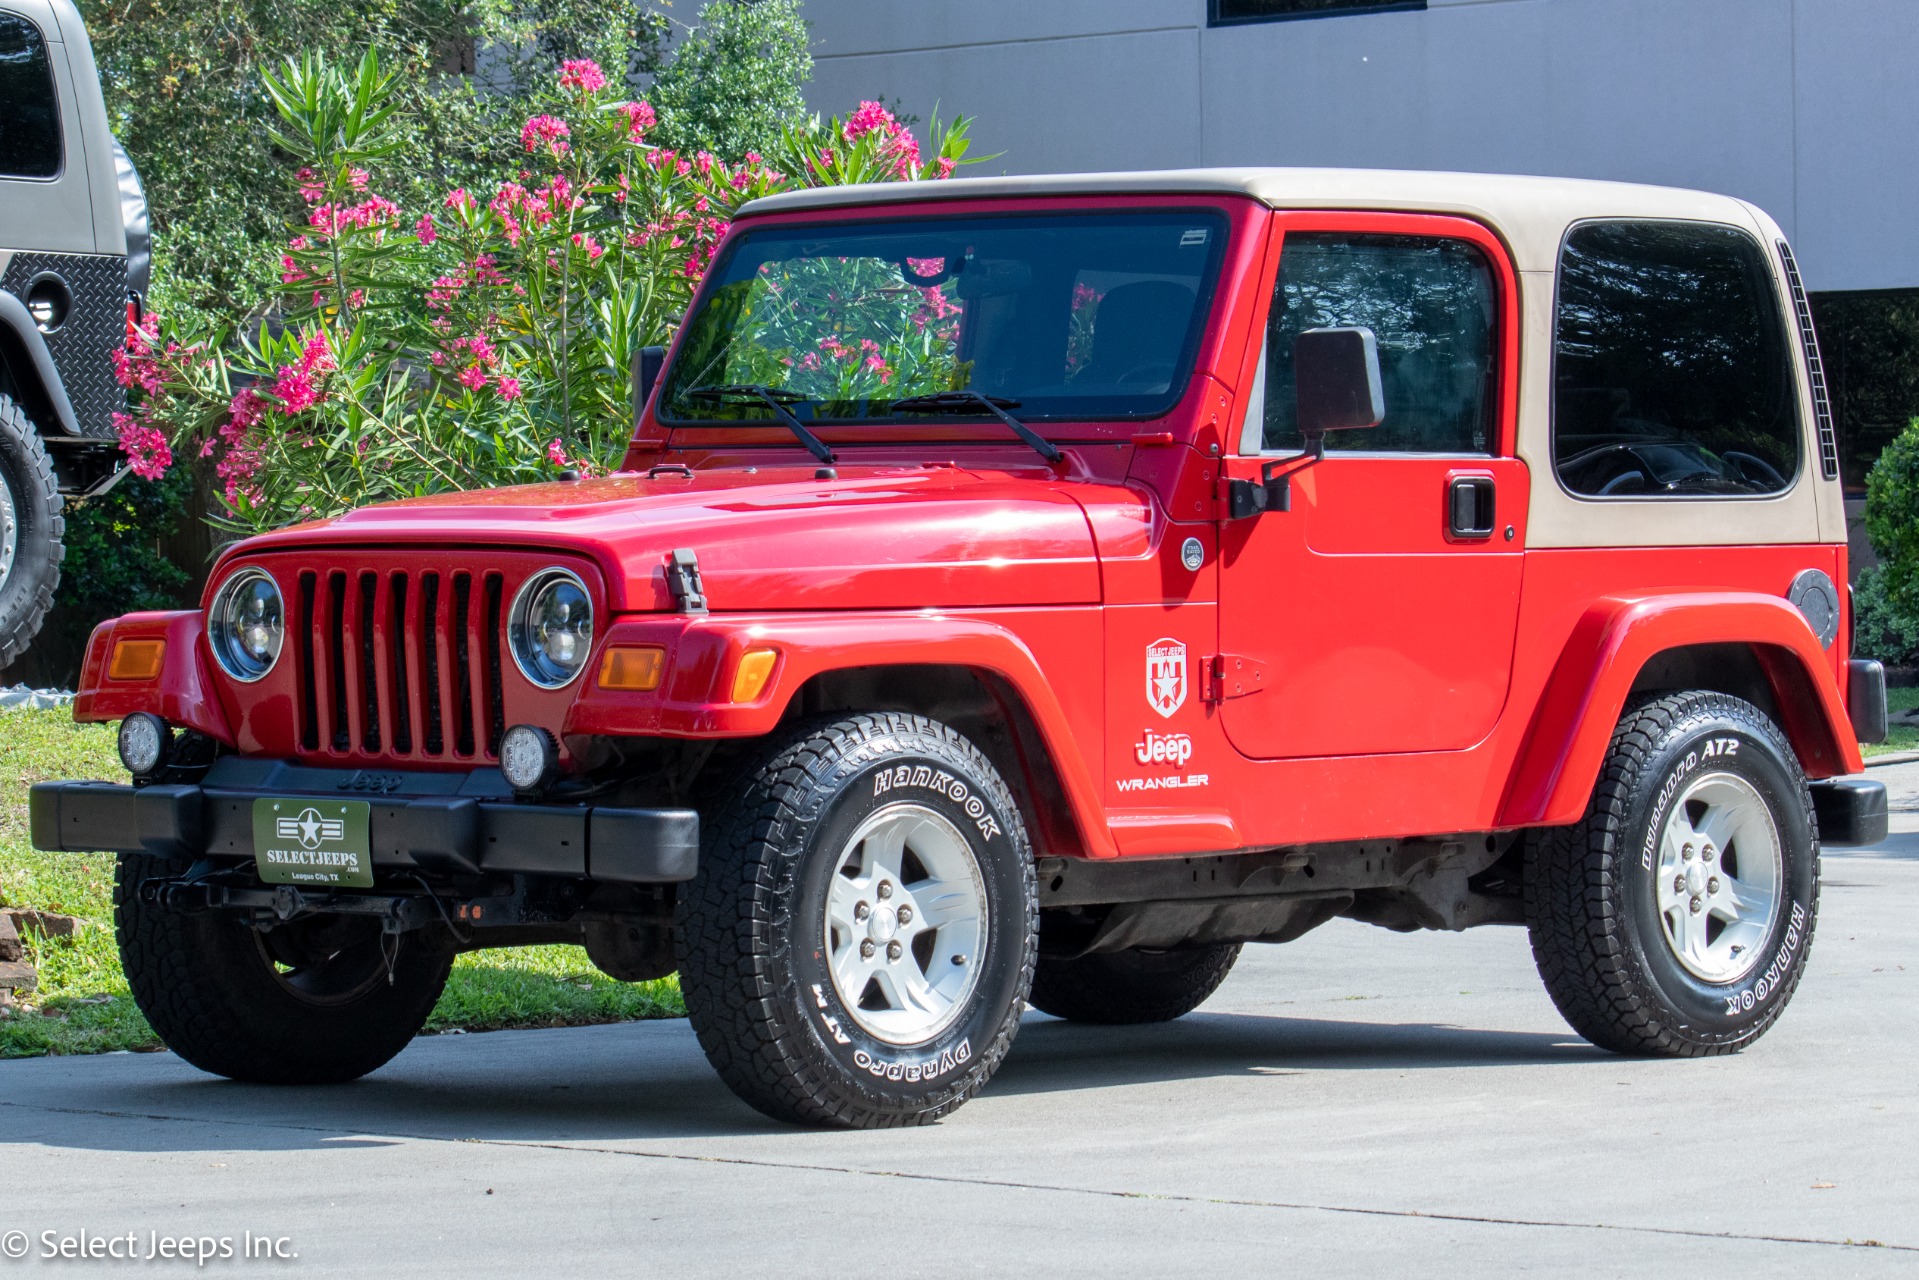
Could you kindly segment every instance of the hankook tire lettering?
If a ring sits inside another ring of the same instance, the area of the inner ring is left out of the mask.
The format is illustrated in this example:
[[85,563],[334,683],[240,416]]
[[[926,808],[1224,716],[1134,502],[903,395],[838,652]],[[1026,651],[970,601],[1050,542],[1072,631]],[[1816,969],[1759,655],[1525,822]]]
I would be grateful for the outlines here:
[[874,775],[874,796],[878,797],[899,788],[914,787],[929,790],[946,798],[962,809],[984,838],[989,839],[1002,833],[1002,829],[995,816],[980,797],[972,792],[966,783],[948,773],[925,766],[901,765],[881,770]]

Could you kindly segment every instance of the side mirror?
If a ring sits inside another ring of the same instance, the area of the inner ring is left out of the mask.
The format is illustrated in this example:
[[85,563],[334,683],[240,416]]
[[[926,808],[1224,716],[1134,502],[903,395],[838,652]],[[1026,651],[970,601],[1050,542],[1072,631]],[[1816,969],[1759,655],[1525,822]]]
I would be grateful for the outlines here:
[[1328,431],[1377,427],[1386,414],[1375,333],[1364,326],[1305,330],[1295,338],[1294,349],[1298,428],[1310,451],[1323,452],[1323,437]]
[[633,425],[637,426],[662,370],[667,350],[661,346],[648,346],[639,349],[635,354],[632,367],[632,407]]
[[1227,493],[1228,519],[1241,519],[1265,513],[1290,511],[1291,477],[1325,457],[1325,436],[1329,431],[1375,427],[1385,418],[1385,407],[1375,333],[1364,326],[1308,330],[1297,335],[1294,345],[1297,423],[1305,448],[1300,456],[1263,465],[1260,480],[1230,480]]

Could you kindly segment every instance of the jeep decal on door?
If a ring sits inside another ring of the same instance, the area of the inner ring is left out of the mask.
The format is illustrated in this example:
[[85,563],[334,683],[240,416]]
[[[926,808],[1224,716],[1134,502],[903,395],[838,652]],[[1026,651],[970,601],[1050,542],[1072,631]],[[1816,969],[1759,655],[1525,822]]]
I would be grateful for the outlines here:
[[1148,704],[1162,717],[1170,718],[1185,702],[1187,695],[1187,649],[1183,642],[1169,638],[1161,638],[1147,647],[1146,688]]

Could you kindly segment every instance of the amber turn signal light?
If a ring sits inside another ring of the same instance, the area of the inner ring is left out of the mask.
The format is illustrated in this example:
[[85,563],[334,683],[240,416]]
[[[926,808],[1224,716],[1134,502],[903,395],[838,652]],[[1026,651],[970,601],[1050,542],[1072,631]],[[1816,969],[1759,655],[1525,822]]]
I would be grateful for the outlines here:
[[758,698],[764,689],[777,662],[778,652],[773,649],[756,649],[747,652],[741,659],[734,680],[731,700],[736,703],[751,702]]
[[602,689],[644,692],[656,690],[662,682],[666,657],[664,649],[656,646],[615,646],[604,651],[597,682]]
[[131,639],[117,641],[114,646],[108,668],[108,678],[116,680],[151,680],[158,676],[162,669],[166,642],[161,639]]

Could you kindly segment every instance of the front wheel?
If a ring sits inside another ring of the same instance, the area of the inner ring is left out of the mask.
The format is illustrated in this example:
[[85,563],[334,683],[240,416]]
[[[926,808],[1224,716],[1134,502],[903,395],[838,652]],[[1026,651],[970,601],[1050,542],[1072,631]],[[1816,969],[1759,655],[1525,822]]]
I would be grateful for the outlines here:
[[64,555],[62,501],[51,462],[33,422],[13,399],[0,393],[0,667],[18,659],[41,629],[60,580]]
[[1002,778],[978,748],[951,728],[919,716],[889,713],[854,716],[806,728],[767,755],[706,822],[699,873],[678,899],[681,985],[692,1026],[715,1069],[740,1097],[770,1117],[796,1123],[872,1128],[928,1123],[950,1112],[983,1087],[1010,1047],[1032,976],[1037,936],[1036,886],[1024,824]]
[[177,865],[125,854],[118,863],[114,901],[120,955],[136,1003],[166,1045],[195,1068],[232,1079],[267,1084],[321,1084],[353,1080],[381,1066],[401,1051],[424,1024],[447,981],[452,954],[423,944],[418,933],[387,937],[372,917],[315,917],[260,931],[237,915],[224,912],[181,913],[143,900],[139,890],[144,879],[177,872]]
[[1191,1012],[1212,995],[1228,975],[1240,953],[1241,944],[1229,943],[1174,950],[1131,949],[1073,957],[1041,957],[1037,967],[1029,1003],[1041,1011],[1069,1021],[1110,1025],[1140,1024],[1170,1021]]
[[1696,1056],[1737,1051],[1763,1034],[1783,1011],[1803,973],[1817,915],[1819,868],[1816,822],[1807,785],[1791,746],[1770,719],[1749,703],[1716,692],[1668,694],[1628,711],[1615,732],[1588,814],[1579,825],[1536,836],[1525,862],[1525,902],[1533,950],[1548,991],[1574,1030],[1601,1047],[1630,1055]]

